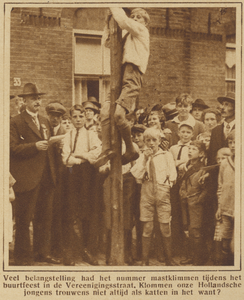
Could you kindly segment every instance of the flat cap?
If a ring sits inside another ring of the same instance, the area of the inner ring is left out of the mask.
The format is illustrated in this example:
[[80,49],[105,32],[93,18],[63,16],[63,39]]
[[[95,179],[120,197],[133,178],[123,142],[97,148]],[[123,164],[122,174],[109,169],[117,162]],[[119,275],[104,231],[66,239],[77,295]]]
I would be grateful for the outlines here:
[[131,129],[132,132],[140,132],[142,133],[148,128],[142,124],[135,124]]
[[56,113],[61,114],[59,115],[64,115],[66,113],[66,109],[61,103],[55,102],[56,103],[51,103],[46,106],[46,110],[47,114]]

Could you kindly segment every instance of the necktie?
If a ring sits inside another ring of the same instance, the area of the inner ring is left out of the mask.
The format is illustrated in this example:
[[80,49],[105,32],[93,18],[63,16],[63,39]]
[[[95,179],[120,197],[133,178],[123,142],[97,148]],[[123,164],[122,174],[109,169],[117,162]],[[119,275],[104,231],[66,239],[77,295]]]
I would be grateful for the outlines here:
[[32,118],[35,125],[37,126],[38,130],[40,130],[40,127],[39,122],[37,116],[33,116]]
[[180,145],[181,148],[180,149],[178,153],[177,160],[180,160],[182,152],[183,147],[187,146],[185,145]]
[[227,137],[230,132],[230,126],[228,123],[225,128],[225,135],[226,139]]
[[150,180],[151,180],[153,184],[153,189],[155,193],[157,188],[156,174],[155,165],[153,161],[153,158],[151,157],[149,164]]
[[79,134],[79,130],[78,128],[75,136],[75,137],[73,149],[72,153],[76,152],[75,151],[76,146]]

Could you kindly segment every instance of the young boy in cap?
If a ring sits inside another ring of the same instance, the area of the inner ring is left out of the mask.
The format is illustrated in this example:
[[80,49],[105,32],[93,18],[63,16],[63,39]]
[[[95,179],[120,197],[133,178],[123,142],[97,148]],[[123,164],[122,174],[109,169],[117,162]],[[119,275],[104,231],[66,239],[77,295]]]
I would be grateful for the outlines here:
[[132,175],[137,179],[142,180],[141,198],[140,205],[140,220],[144,223],[143,227],[142,246],[142,266],[149,266],[149,258],[148,258],[151,241],[151,237],[153,230],[153,223],[155,207],[158,215],[158,220],[160,223],[160,228],[163,238],[166,260],[166,265],[175,265],[171,255],[171,233],[170,226],[171,214],[170,193],[170,189],[175,181],[176,179],[176,173],[175,164],[171,153],[158,148],[161,142],[160,130],[153,128],[147,128],[144,133],[144,140],[147,148],[139,158],[131,170]]
[[82,105],[85,109],[85,113],[86,119],[85,125],[84,125],[87,130],[91,130],[96,131],[96,126],[95,115],[100,113],[100,109],[101,105],[97,100],[95,97],[92,96],[88,98],[88,101],[82,103]]
[[202,118],[202,116],[203,110],[209,108],[202,99],[196,99],[194,103],[192,105],[192,109],[191,113],[193,117],[197,120],[201,122],[203,121]]
[[[126,164],[138,158],[138,154],[133,146],[131,136],[131,129],[126,119],[126,114],[133,111],[135,107],[136,100],[139,94],[142,84],[142,76],[146,71],[149,55],[149,32],[147,28],[150,19],[149,16],[145,10],[140,8],[133,9],[131,12],[130,17],[127,16],[122,8],[114,8],[110,8],[113,17],[120,27],[126,31],[124,35],[124,42],[122,63],[123,67],[123,78],[121,94],[116,101],[116,107],[114,116],[117,127],[126,145],[126,151],[122,157],[122,164]],[[95,166],[98,167],[106,163],[114,154],[111,149],[110,140],[110,120],[109,116],[110,106],[110,101],[105,101],[101,111],[102,121],[102,153]]]
[[97,260],[93,257],[87,248],[89,239],[90,222],[89,218],[91,214],[92,206],[91,192],[94,183],[92,181],[94,169],[91,164],[96,160],[100,152],[100,141],[95,132],[87,130],[84,126],[85,122],[85,109],[80,105],[76,104],[70,109],[70,113],[74,128],[65,135],[62,156],[63,162],[67,168],[68,183],[67,194],[67,201],[64,207],[64,213],[63,224],[65,248],[64,260],[64,264],[69,265],[74,265],[74,261],[72,252],[73,242],[72,238],[74,221],[76,221],[79,226],[79,230],[83,240],[83,259],[94,266],[98,264]]
[[202,177],[205,172],[202,168],[204,167],[203,159],[206,151],[205,146],[202,142],[194,141],[190,143],[188,153],[189,160],[185,167],[185,172],[182,178],[180,188],[180,196],[182,211],[183,227],[185,234],[185,239],[190,239],[191,243],[193,249],[188,249],[192,252],[190,256],[188,251],[188,258],[185,262],[183,261],[180,263],[190,263],[189,258],[192,257],[194,265],[202,265],[204,261],[203,260],[202,226],[203,212],[203,203],[205,202],[206,194],[206,190],[203,185],[199,183],[199,179]]

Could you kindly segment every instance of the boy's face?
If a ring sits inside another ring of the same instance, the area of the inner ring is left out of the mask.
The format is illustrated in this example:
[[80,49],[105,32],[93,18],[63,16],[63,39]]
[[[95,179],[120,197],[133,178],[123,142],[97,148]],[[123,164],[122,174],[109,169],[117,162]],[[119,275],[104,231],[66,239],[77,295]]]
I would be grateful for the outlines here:
[[133,13],[130,15],[130,18],[137,22],[138,22],[145,26],[147,25],[145,21],[145,20],[140,12],[141,11],[137,11]]
[[207,129],[211,130],[212,129],[216,126],[217,126],[217,122],[216,115],[213,113],[206,113],[204,119],[204,123],[207,128]]
[[199,141],[202,141],[205,145],[207,151],[209,148],[210,140],[210,136],[207,136],[199,138]]
[[85,120],[85,114],[80,112],[79,110],[74,110],[72,114],[72,122],[75,128],[82,128],[84,126]]
[[150,128],[152,127],[157,129],[161,129],[161,124],[159,118],[159,117],[156,113],[152,113],[154,114],[149,115],[148,120],[148,127]]
[[147,147],[151,149],[152,149],[154,155],[157,151],[158,151],[160,143],[160,139],[155,137],[145,137],[144,141]]
[[194,161],[195,161],[200,158],[204,156],[203,155],[202,151],[199,151],[199,150],[196,146],[192,145],[189,146],[188,154],[189,160]]
[[203,112],[202,108],[198,107],[193,107],[192,111],[191,115],[192,113],[192,115],[195,119],[200,121],[202,116],[202,112]]
[[192,105],[187,103],[179,103],[177,104],[176,105],[176,109],[181,117],[188,117],[189,114],[192,108]]
[[179,133],[180,140],[183,144],[188,143],[191,139],[193,135],[193,131],[190,127],[186,126],[181,126],[179,130],[179,131],[178,135]]
[[144,142],[143,133],[141,132],[134,132],[133,135],[133,142],[137,144],[139,148],[142,148],[144,146]]
[[72,123],[70,119],[64,119],[66,120],[62,120],[62,124],[63,124],[67,132],[68,131],[72,128]]
[[217,161],[218,162],[216,163],[220,165],[223,160],[227,158],[228,155],[225,155],[221,153],[218,153],[216,159]]
[[228,147],[230,148],[232,155],[235,155],[235,140],[230,140],[229,138],[228,143]]

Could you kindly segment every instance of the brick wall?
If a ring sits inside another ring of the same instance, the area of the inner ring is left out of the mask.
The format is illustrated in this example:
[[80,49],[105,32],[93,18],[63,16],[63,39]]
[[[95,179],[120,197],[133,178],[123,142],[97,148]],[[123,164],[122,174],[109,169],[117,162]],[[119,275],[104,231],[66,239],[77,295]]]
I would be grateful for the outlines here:
[[[177,95],[182,92],[190,92],[194,99],[201,98],[209,104],[214,105],[217,96],[224,94],[225,80],[224,70],[225,66],[225,40],[223,35],[230,26],[225,25],[235,23],[235,9],[227,9],[223,15],[218,8],[209,9],[205,8],[148,8],[147,10],[151,18],[150,29],[151,48],[148,69],[144,77],[144,84],[140,94],[139,105],[145,107],[160,102],[165,103],[174,101]],[[82,10],[55,8],[35,8],[27,9],[14,9],[11,14],[11,55],[10,78],[10,94],[17,94],[22,92],[24,84],[28,82],[35,82],[41,91],[48,93],[43,97],[44,106],[49,102],[55,100],[61,101],[65,106],[70,107],[72,103],[73,71],[72,66],[73,62],[72,51],[72,31],[74,26],[80,29],[88,29],[89,18],[79,20],[79,15],[82,15]],[[93,24],[91,29],[97,30],[102,27],[102,19],[104,15],[104,10],[98,10],[97,24]],[[21,78],[21,87],[15,87],[12,82],[14,77]],[[209,12],[211,14],[210,35],[209,30]],[[11,102],[11,113],[14,109],[14,104]],[[41,19],[33,16],[39,16],[43,15]],[[219,24],[216,20],[221,20]]]
[[[11,15],[10,60],[10,93],[16,95],[22,92],[24,84],[28,82],[36,83],[40,91],[47,93],[43,98],[43,103],[41,113],[44,113],[44,107],[51,101],[57,100],[61,102],[66,106],[70,106],[72,102],[72,31],[73,21],[70,19],[62,19],[60,26],[50,24],[50,26],[45,25],[45,22],[35,25],[30,16],[38,16],[40,10],[36,9],[32,10],[25,9],[24,11],[14,10]],[[43,15],[56,18],[60,15],[61,9],[50,9],[44,11]],[[21,78],[21,87],[13,86],[13,77]],[[11,113],[14,114],[14,103],[11,103]]]

